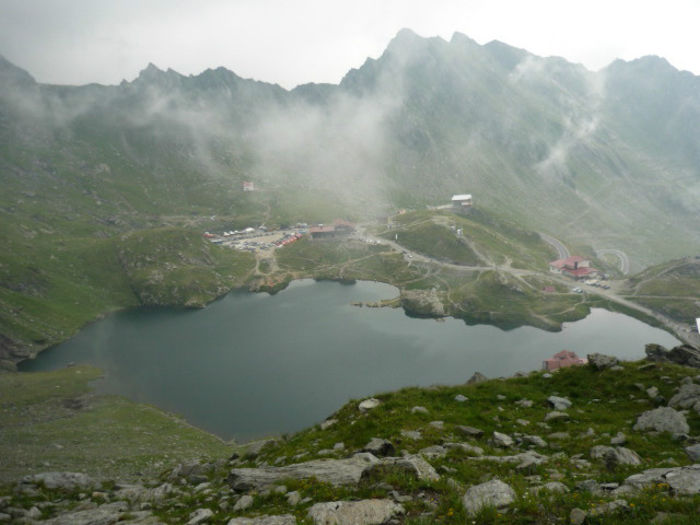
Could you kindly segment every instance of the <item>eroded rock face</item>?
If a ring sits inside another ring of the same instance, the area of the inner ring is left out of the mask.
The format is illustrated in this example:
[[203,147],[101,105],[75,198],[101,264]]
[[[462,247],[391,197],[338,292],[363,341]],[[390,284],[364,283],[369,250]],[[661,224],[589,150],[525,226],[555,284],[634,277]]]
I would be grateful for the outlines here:
[[269,487],[286,478],[299,479],[306,479],[314,477],[323,482],[329,483],[336,486],[341,485],[355,484],[359,482],[363,471],[368,467],[380,461],[374,455],[367,453],[360,453],[350,458],[337,460],[330,459],[326,460],[317,460],[279,467],[247,468],[233,468],[228,477],[229,484],[235,491],[244,492],[254,489],[260,489]]
[[512,503],[516,497],[514,490],[507,484],[497,479],[496,479],[474,486],[467,490],[462,499],[462,504],[469,515],[475,515],[484,507],[492,506],[497,508],[504,507]]
[[667,431],[676,434],[685,434],[689,432],[689,426],[684,415],[669,407],[659,407],[659,408],[642,413],[638,418],[633,428],[634,430],[639,431],[655,430],[661,432]]
[[308,511],[308,515],[313,521],[315,525],[381,525],[392,518],[405,512],[402,506],[388,499],[372,499],[372,500],[327,502],[314,504]]

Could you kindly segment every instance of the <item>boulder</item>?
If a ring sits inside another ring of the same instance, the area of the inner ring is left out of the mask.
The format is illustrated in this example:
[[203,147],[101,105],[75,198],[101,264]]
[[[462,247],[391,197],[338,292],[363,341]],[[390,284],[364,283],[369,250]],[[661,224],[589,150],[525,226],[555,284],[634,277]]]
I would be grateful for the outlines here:
[[396,456],[396,450],[393,444],[389,441],[385,439],[377,438],[372,438],[362,450],[363,452],[367,452],[372,453],[375,457]]
[[601,504],[588,511],[588,515],[592,517],[601,516],[601,515],[613,513],[621,510],[625,510],[629,509],[629,505],[626,500],[621,499]]
[[448,453],[445,447],[438,445],[434,445],[432,446],[426,447],[422,449],[417,453],[422,456],[428,459],[435,459],[443,457]]
[[95,486],[95,481],[84,473],[68,472],[46,472],[26,476],[21,480],[21,484],[26,485],[42,485],[49,489],[60,489],[64,490],[87,489]]
[[700,494],[700,463],[683,467],[674,467],[649,469],[637,474],[628,477],[624,482],[624,486],[629,486],[635,489],[642,489],[657,484],[664,483],[668,484],[673,493],[683,495],[695,495]]
[[661,407],[642,413],[638,418],[633,428],[636,431],[644,431],[653,430],[661,432],[667,431],[676,434],[687,434],[689,431],[689,426],[684,415],[669,407]]
[[469,385],[471,384],[475,384],[489,380],[486,376],[481,373],[477,371],[470,378],[470,379],[465,383]]
[[464,402],[468,401],[468,398],[465,396],[461,394],[457,394],[454,399],[455,401],[460,402]]
[[354,484],[358,483],[364,470],[368,467],[379,462],[378,458],[369,453],[361,453],[347,459],[331,459],[317,460],[279,467],[245,468],[235,468],[231,470],[227,480],[235,492],[246,492],[252,489],[260,489],[267,488],[287,478],[296,479],[308,479],[314,477],[323,482],[329,483],[335,486]]
[[513,438],[508,435],[498,432],[494,431],[492,439],[494,446],[505,448],[511,447],[514,443]]
[[569,491],[568,487],[562,483],[558,481],[552,481],[540,486],[533,487],[528,490],[534,494],[538,494],[543,491],[547,491],[551,493],[557,493],[559,494],[568,493]]
[[646,344],[645,351],[648,360],[659,362],[661,361],[672,362],[686,366],[700,368],[700,349],[696,346],[688,344],[684,344],[677,346],[670,350],[666,350],[663,346],[655,344]]
[[642,462],[640,457],[633,451],[624,447],[612,447],[599,445],[592,448],[590,452],[590,458],[598,460],[604,460],[615,465],[640,465]]
[[445,449],[461,450],[461,451],[473,454],[477,456],[482,456],[484,452],[482,448],[477,446],[472,445],[468,443],[457,443],[449,442],[444,444]]
[[248,518],[242,517],[238,518],[234,518],[228,521],[227,525],[296,525],[296,518],[290,514],[286,514],[284,515],[275,515],[263,516],[252,518]]
[[371,480],[382,479],[390,474],[397,473],[403,474],[422,481],[436,481],[440,479],[439,475],[435,470],[424,458],[419,455],[410,455],[406,456],[393,458],[385,458],[369,465],[361,472],[361,478]]
[[699,413],[700,413],[700,385],[690,383],[686,383],[681,386],[679,390],[669,401],[669,406],[676,408],[689,409],[693,409]]
[[572,403],[571,401],[565,398],[556,396],[550,396],[547,400],[550,405],[556,410],[562,411],[567,409],[571,407]]
[[569,419],[569,415],[565,412],[563,412],[555,410],[555,411],[548,412],[545,416],[544,420],[545,422],[554,421],[568,420]]
[[422,435],[420,431],[402,430],[401,432],[401,436],[415,441],[422,439]]
[[524,435],[522,438],[523,442],[527,444],[533,445],[537,447],[544,448],[548,446],[547,442],[539,436],[533,435]]
[[507,506],[515,501],[516,495],[513,489],[507,484],[498,479],[495,479],[472,487],[467,490],[462,499],[462,503],[468,515],[475,516],[483,507],[494,507],[499,508]]
[[427,415],[429,412],[427,408],[422,406],[415,406],[411,408],[411,413],[414,414],[418,413]]
[[358,408],[361,412],[365,412],[378,407],[381,403],[381,401],[375,398],[369,398],[362,401],[358,404]]
[[587,357],[590,366],[591,366],[597,370],[601,370],[612,367],[617,365],[619,361],[616,357],[597,353],[592,354],[588,354]]
[[620,445],[624,445],[627,441],[627,439],[624,433],[620,432],[619,432],[614,436],[612,437],[610,441],[611,445],[619,446]]
[[[96,508],[65,513],[40,523],[50,525],[110,525],[115,524],[120,521],[123,515],[128,512],[129,508],[127,502],[116,502],[99,506]],[[129,512],[128,515],[133,515],[133,512]]]
[[582,525],[584,522],[587,516],[585,511],[579,508],[573,508],[570,513],[569,520],[571,525]]
[[687,447],[685,447],[685,451],[690,459],[695,462],[700,461],[700,442],[699,444],[695,444]]
[[469,426],[459,425],[455,427],[457,431],[468,437],[479,438],[483,436],[484,432],[483,430]]
[[254,498],[250,495],[246,494],[242,496],[235,504],[233,508],[233,512],[240,512],[244,511],[253,506],[254,502]]
[[315,525],[380,525],[405,512],[403,507],[389,499],[369,499],[371,500],[326,502],[314,504],[308,511],[307,515]]
[[524,452],[513,455],[495,456],[485,456],[471,457],[467,459],[475,461],[485,461],[497,463],[516,463],[518,464],[516,468],[523,468],[544,463],[549,460],[548,456],[540,454],[534,451],[529,450],[529,451]]
[[192,512],[189,516],[189,520],[186,525],[198,525],[207,521],[214,516],[214,512],[210,509],[206,508],[201,508]]
[[652,361],[657,362],[668,361],[668,350],[661,345],[651,343],[645,345],[645,349],[646,359]]

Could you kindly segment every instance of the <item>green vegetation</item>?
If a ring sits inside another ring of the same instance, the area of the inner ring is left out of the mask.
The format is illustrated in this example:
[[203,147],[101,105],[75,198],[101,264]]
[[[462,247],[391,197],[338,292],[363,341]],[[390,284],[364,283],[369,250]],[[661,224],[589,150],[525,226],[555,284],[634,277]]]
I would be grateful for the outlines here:
[[188,424],[184,420],[150,406],[132,402],[120,397],[96,395],[88,384],[101,376],[101,370],[86,366],[77,366],[56,371],[0,375],[0,414],[3,430],[0,436],[0,456],[2,460],[0,483],[15,481],[28,474],[50,470],[82,471],[103,479],[132,479],[142,475],[155,476],[173,462],[208,456],[223,456],[230,453],[233,446]]

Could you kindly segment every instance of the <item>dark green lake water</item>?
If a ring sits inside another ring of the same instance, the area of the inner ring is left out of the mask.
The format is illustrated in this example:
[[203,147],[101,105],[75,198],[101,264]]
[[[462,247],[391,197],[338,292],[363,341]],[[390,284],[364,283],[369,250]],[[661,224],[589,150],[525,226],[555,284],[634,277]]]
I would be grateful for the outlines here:
[[226,438],[244,439],[298,430],[324,419],[350,399],[407,386],[463,383],[477,370],[492,378],[540,368],[542,360],[565,348],[583,355],[594,352],[610,353],[626,360],[644,357],[644,344],[654,342],[668,347],[679,343],[669,334],[624,315],[596,309],[586,319],[565,325],[563,332],[552,333],[529,327],[506,331],[488,325],[470,326],[454,318],[444,321],[408,318],[400,309],[353,308],[352,302],[395,298],[398,290],[388,285],[364,281],[352,285],[306,280],[295,282],[277,295],[233,293],[199,311],[139,310],[118,313],[87,327],[71,340],[43,352],[36,360],[22,363],[21,371],[57,369],[72,362],[93,364],[105,369],[105,378],[97,385],[101,391],[120,394],[180,414],[194,424]]

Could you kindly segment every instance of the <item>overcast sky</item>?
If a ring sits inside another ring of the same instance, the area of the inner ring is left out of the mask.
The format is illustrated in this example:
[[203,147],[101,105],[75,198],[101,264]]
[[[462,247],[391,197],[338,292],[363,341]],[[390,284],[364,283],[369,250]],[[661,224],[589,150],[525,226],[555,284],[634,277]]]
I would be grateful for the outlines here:
[[66,84],[102,83],[115,84],[123,79],[132,80],[150,61],[162,69],[172,68],[183,74],[197,74],[206,69],[223,66],[245,77],[276,83],[288,88],[307,82],[338,82],[351,67],[359,67],[367,57],[378,57],[398,30],[407,26],[422,36],[440,36],[448,40],[456,30],[483,44],[496,39],[542,56],[557,55],[597,71],[618,57],[628,60],[649,54],[664,56],[676,67],[700,74],[700,0],[631,1],[625,0],[429,0],[109,0],[0,0],[0,54],[29,72],[40,82]]

